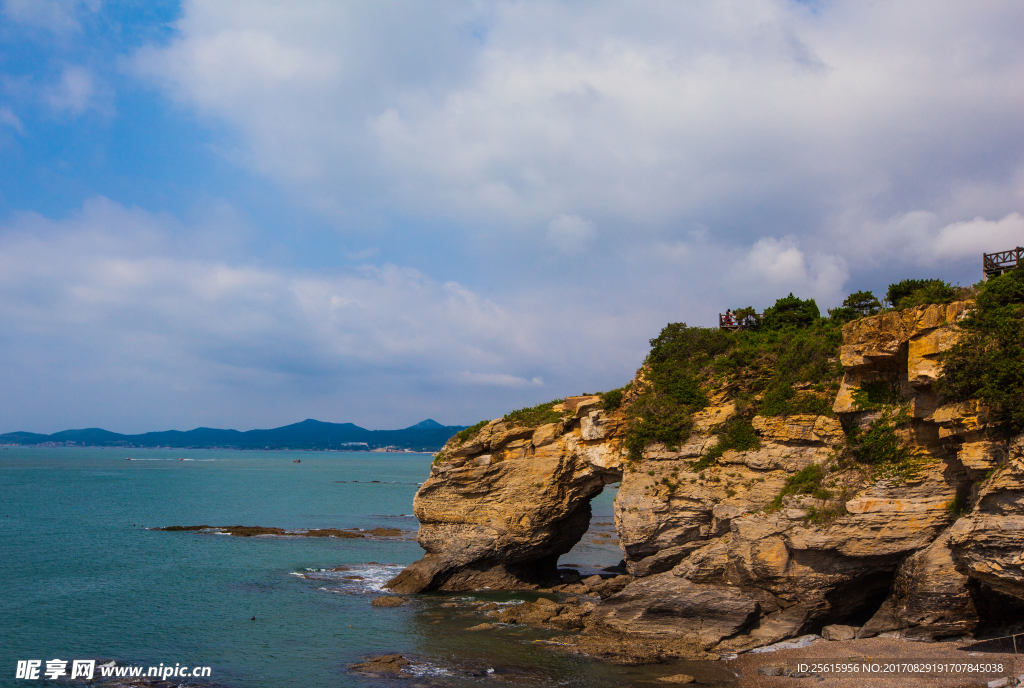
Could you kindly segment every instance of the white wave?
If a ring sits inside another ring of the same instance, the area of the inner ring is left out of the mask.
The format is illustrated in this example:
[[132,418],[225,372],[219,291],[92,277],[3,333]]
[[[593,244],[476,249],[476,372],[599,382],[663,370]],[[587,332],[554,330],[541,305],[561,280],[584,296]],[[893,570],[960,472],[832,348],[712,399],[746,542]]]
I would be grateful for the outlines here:
[[336,589],[327,589],[331,592],[362,593],[372,593],[381,592],[385,584],[403,570],[404,566],[385,564],[346,564],[347,570],[341,571],[319,568],[309,568],[303,569],[308,573],[293,572],[289,574],[312,580],[321,581],[336,586]]
[[417,663],[413,663],[404,668],[404,670],[418,677],[423,676],[449,676],[453,674],[449,669],[428,663],[421,664]]

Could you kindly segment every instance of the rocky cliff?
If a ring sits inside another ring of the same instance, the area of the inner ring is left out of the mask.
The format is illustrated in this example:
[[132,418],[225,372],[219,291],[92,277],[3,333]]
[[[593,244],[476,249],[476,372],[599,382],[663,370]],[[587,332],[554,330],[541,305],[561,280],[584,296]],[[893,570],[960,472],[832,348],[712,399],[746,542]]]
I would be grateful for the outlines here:
[[854,625],[862,637],[895,630],[908,637],[936,638],[969,634],[1006,618],[991,611],[1017,608],[1024,599],[1024,435],[1007,441],[992,438],[987,409],[977,402],[945,403],[935,390],[943,353],[957,340],[956,322],[970,309],[968,301],[886,313],[845,324],[838,354],[844,373],[829,414],[754,415],[748,420],[757,440],[752,448],[713,452],[730,420],[743,414],[745,402],[734,375],[705,379],[706,405],[693,415],[688,438],[677,446],[649,442],[639,455],[627,449],[631,404],[651,385],[643,368],[616,409],[599,396],[572,397],[551,408],[558,420],[529,427],[499,418],[475,433],[452,439],[439,454],[413,505],[425,556],[388,584],[398,593],[481,588],[575,590],[580,585],[560,576],[556,563],[588,530],[591,499],[607,484],[622,481],[615,503],[615,523],[628,573],[605,585],[599,603],[569,609],[571,624],[549,609],[543,621],[558,628],[583,628],[585,639],[624,638],[684,654],[745,650],[838,624]]

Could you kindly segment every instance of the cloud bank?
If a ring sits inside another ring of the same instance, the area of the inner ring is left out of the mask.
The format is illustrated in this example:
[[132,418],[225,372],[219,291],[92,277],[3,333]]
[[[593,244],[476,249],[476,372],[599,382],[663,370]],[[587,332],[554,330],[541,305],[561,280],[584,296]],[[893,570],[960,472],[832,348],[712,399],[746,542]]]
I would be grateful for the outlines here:
[[[622,385],[641,362],[649,339],[669,321],[712,326],[725,307],[765,307],[787,292],[816,299],[823,311],[857,289],[883,290],[891,280],[935,276],[964,284],[980,278],[980,253],[1024,245],[1024,90],[1024,6],[1015,0],[867,3],[850,0],[721,0],[577,3],[548,1],[328,3],[225,0],[183,3],[178,19],[111,57],[97,47],[54,54],[43,70],[5,79],[0,114],[0,149],[17,151],[60,127],[98,127],[116,139],[125,112],[146,113],[215,158],[218,165],[161,177],[131,151],[146,151],[148,142],[88,151],[130,179],[140,165],[152,176],[150,202],[135,200],[129,184],[72,187],[78,199],[57,209],[28,206],[0,222],[0,344],[0,381],[18,393],[0,407],[11,430],[92,424],[130,431],[205,423],[247,428],[313,417],[391,428],[432,416],[443,422],[467,422],[556,396]],[[20,27],[43,29],[56,46],[85,41],[106,16],[98,3],[6,1],[3,17]],[[193,196],[226,212],[200,221],[166,211],[166,198]],[[215,192],[203,180],[235,175]]]
[[[265,423],[278,422],[284,408],[324,417],[323,403],[330,398],[332,419],[371,423],[386,413],[414,422],[418,415],[440,415],[453,424],[476,407],[507,403],[509,389],[546,387],[545,378],[565,384],[582,372],[558,356],[556,340],[574,329],[598,342],[617,338],[613,330],[602,335],[581,322],[566,322],[520,303],[504,307],[455,282],[440,283],[415,270],[388,265],[365,266],[329,274],[310,274],[236,263],[211,255],[198,255],[188,229],[171,218],[95,198],[67,221],[54,222],[33,214],[22,215],[4,228],[0,242],[0,317],[5,322],[1,374],[11,390],[64,384],[87,406],[92,395],[124,397],[121,421],[136,429],[163,404],[171,404],[165,423],[183,413],[198,425],[207,413],[247,426],[259,420],[260,411],[242,400],[236,413],[215,410],[225,395],[247,390],[258,406],[276,394],[279,403],[267,412]],[[23,396],[8,393],[3,412],[7,423],[35,411]],[[455,398],[439,406],[424,400],[423,394]],[[617,376],[629,375],[633,360],[611,368]]]
[[629,234],[663,231],[680,222],[701,221],[734,242],[790,236],[816,250],[839,238],[834,230],[841,218],[864,224],[922,208],[952,223],[964,215],[1003,216],[1021,202],[1021,129],[1015,123],[1024,101],[1017,84],[1024,62],[1017,29],[1023,28],[1019,3],[990,2],[984,8],[952,2],[911,2],[888,5],[838,1],[808,5],[777,0],[747,2],[619,3],[498,2],[484,8],[461,5],[375,5],[373,9],[331,4],[186,3],[177,38],[165,46],[145,48],[135,56],[135,68],[180,103],[230,126],[238,134],[237,159],[330,212],[344,207],[354,189],[410,211],[516,230],[574,216]]

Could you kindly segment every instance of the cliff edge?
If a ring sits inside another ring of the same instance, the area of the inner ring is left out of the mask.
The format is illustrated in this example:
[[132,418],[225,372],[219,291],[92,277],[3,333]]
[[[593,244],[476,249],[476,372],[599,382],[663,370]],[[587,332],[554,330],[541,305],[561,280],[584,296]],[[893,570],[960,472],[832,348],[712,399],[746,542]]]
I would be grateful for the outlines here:
[[590,524],[590,500],[608,484],[622,482],[615,503],[615,523],[628,573],[564,628],[583,628],[582,640],[625,639],[689,655],[743,651],[839,624],[853,626],[860,638],[887,632],[927,639],[968,635],[1007,620],[1006,611],[1024,609],[1024,437],[993,434],[989,409],[977,400],[946,403],[937,390],[944,355],[961,337],[957,324],[971,311],[972,301],[912,307],[856,320],[818,338],[722,339],[733,335],[682,327],[655,341],[649,360],[625,390],[612,394],[568,398],[465,430],[446,444],[413,502],[425,555],[387,585],[397,592],[503,589],[561,590],[574,583],[560,577],[556,561],[579,541]]

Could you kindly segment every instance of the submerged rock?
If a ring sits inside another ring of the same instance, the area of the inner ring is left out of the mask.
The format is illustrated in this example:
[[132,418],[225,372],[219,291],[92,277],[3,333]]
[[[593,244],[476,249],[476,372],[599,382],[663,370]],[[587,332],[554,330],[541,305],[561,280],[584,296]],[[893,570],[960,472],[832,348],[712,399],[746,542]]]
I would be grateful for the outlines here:
[[372,599],[371,605],[375,607],[396,607],[404,605],[407,601],[407,599],[399,596],[383,596]]
[[399,654],[391,654],[368,658],[365,662],[352,665],[348,669],[359,673],[376,676],[395,676],[403,673],[403,668],[410,665],[412,663]]

